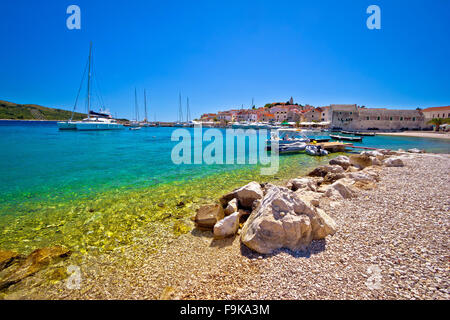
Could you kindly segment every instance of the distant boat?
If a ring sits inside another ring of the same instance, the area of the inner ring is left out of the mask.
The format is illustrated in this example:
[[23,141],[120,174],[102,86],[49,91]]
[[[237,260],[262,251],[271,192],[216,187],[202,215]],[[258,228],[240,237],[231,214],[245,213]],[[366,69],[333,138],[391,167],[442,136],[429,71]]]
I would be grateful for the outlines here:
[[362,137],[350,137],[335,135],[331,135],[330,133],[330,136],[331,138],[336,140],[351,141],[362,142]]
[[124,129],[123,125],[118,123],[111,115],[109,111],[100,109],[100,112],[95,112],[90,109],[91,105],[91,71],[92,49],[92,42],[90,45],[88,65],[87,97],[88,117],[80,121],[72,121],[73,117],[83,82],[84,78],[84,74],[72,113],[70,120],[57,123],[59,130],[77,130],[81,131],[102,130],[107,130]]
[[376,134],[377,133],[371,132],[357,132],[345,131],[341,131],[342,134],[349,134],[359,136],[375,136]]

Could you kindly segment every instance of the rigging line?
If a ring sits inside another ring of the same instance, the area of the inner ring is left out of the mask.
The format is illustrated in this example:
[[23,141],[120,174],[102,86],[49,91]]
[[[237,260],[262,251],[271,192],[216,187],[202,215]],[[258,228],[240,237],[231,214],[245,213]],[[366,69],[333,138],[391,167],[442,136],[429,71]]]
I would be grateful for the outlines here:
[[72,112],[71,116],[70,121],[72,121],[74,114],[78,101],[79,97],[82,87],[85,77],[88,64],[88,61],[87,61],[85,66],[82,79],[78,91],[75,102]]
[[94,59],[92,56],[92,63],[91,61],[92,67],[92,77],[94,80],[93,82],[96,87],[97,87],[97,91],[95,93],[98,99],[100,104],[105,108],[105,105],[103,97],[101,93],[100,86],[97,79],[98,76],[97,75],[96,69],[94,67]]
[[94,83],[95,81],[98,91],[99,96],[100,94],[101,103],[103,106],[104,108],[106,105],[103,96],[102,92],[103,92],[100,85],[100,80],[97,79],[100,78],[99,73],[95,70],[93,68],[93,74],[95,74],[94,79]]

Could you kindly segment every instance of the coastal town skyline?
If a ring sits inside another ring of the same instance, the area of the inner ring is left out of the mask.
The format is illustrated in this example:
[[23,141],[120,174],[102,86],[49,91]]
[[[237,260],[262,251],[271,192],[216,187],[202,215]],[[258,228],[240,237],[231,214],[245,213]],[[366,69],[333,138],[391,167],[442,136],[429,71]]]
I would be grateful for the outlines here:
[[[9,48],[0,52],[0,67],[3,76],[0,80],[0,99],[21,104],[34,104],[72,110],[88,54],[89,42],[93,41],[94,79],[94,91],[99,91],[108,109],[120,118],[132,118],[134,113],[134,89],[137,88],[139,108],[143,109],[143,90],[147,90],[149,118],[161,121],[173,121],[177,119],[179,92],[184,105],[189,96],[192,118],[226,108],[249,107],[253,98],[257,107],[293,96],[298,103],[319,106],[334,104],[355,104],[375,108],[412,109],[445,106],[450,102],[450,88],[447,79],[450,69],[446,60],[450,45],[445,36],[450,24],[445,15],[450,9],[448,1],[438,1],[431,7],[417,1],[407,2],[376,1],[381,10],[381,30],[371,30],[366,27],[368,0],[355,5],[353,1],[334,2],[318,5],[292,1],[274,3],[249,1],[242,3],[232,1],[224,5],[209,2],[167,4],[149,1],[131,1],[125,6],[109,2],[107,6],[95,1],[77,1],[81,14],[81,29],[69,30],[66,25],[68,3],[49,3],[43,8],[36,2],[21,0],[13,4],[4,1],[0,6],[5,17],[0,23],[0,35]],[[98,97],[94,92],[92,104],[95,109],[99,108]],[[86,111],[83,102],[76,109],[80,112]]]

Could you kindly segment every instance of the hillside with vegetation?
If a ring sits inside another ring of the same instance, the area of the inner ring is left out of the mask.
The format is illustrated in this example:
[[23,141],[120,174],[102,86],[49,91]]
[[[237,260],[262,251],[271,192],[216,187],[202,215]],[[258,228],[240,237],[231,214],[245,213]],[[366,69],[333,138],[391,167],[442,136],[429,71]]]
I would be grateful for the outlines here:
[[[0,119],[17,120],[66,120],[70,119],[72,112],[67,110],[58,109],[45,107],[37,105],[29,104],[17,104],[5,101],[0,100]],[[86,114],[78,113],[74,113],[73,120],[80,120],[86,117]]]

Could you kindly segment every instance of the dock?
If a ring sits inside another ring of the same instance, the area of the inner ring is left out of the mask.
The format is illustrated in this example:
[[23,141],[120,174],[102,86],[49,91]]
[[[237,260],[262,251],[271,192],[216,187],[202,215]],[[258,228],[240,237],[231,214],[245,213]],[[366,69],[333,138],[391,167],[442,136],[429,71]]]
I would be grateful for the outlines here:
[[319,143],[311,144],[315,146],[320,146],[321,148],[333,153],[334,152],[344,152],[346,147],[347,147],[352,144],[347,144],[339,142],[321,142],[323,143]]

